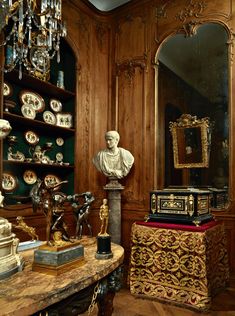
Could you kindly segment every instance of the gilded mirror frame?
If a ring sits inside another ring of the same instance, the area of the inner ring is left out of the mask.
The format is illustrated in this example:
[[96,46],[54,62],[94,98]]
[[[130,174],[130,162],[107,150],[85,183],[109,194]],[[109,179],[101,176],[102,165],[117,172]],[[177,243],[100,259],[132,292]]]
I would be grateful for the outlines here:
[[[174,159],[174,168],[209,168],[210,144],[210,122],[208,117],[203,118],[199,120],[196,116],[192,116],[189,114],[182,114],[180,118],[175,122],[170,122],[169,127],[170,131],[172,135],[173,155]],[[193,154],[193,139],[187,146],[185,131],[186,133],[187,129],[193,130],[194,129],[199,131],[197,143],[200,145],[196,148],[200,150],[200,158],[194,159],[187,163],[187,155],[190,156]],[[187,147],[191,150],[187,153]]]

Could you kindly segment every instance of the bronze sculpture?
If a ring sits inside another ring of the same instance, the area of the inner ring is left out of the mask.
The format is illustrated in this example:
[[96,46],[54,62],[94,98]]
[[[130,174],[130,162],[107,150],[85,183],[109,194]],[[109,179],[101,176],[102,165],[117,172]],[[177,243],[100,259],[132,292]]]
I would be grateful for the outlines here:
[[[85,223],[87,227],[88,228],[90,237],[92,236],[92,229],[90,223],[88,222],[88,218],[90,211],[90,206],[91,204],[95,199],[91,192],[85,192],[81,194],[68,195],[67,199],[68,201],[72,203],[73,204],[71,204],[74,210],[74,214],[76,218],[77,223],[76,224],[76,237],[78,239],[82,239],[83,227]],[[84,200],[83,204],[79,207],[80,203],[79,199],[81,196]]]
[[[69,236],[68,230],[63,218],[64,216],[64,212],[63,205],[66,200],[66,195],[63,193],[55,190],[63,183],[67,183],[67,181],[62,181],[62,182],[50,185],[46,184],[46,182],[38,179],[36,183],[31,190],[30,195],[32,199],[33,207],[33,211],[41,210],[45,214],[46,218],[46,239],[47,245],[52,246],[61,245],[61,241],[73,242],[72,241]],[[59,237],[60,235],[60,241]]]

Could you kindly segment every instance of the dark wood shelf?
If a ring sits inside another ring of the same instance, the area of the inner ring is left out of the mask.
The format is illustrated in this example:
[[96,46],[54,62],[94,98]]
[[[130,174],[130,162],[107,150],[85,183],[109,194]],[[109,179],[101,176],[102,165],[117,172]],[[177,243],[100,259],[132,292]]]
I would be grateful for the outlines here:
[[24,117],[19,115],[7,112],[3,112],[3,118],[9,120],[12,125],[17,124],[17,127],[24,127],[24,126],[37,128],[37,130],[45,131],[50,132],[71,135],[75,133],[75,129],[71,128],[67,128],[55,125],[53,125],[46,123],[42,121],[30,119]]
[[75,97],[75,93],[67,90],[62,89],[48,82],[43,81],[25,73],[22,74],[22,79],[19,79],[19,72],[16,70],[14,70],[10,72],[5,74],[5,79],[10,82],[12,82],[20,86],[22,86],[28,89],[33,89],[33,90],[43,94],[48,95],[52,97],[58,98],[63,101],[68,100]]
[[27,167],[36,168],[50,168],[57,169],[74,169],[74,165],[69,165],[51,164],[36,163],[30,162],[18,161],[8,160],[3,160],[3,164],[6,165],[18,165],[23,166],[23,165]]
[[[71,114],[73,121],[76,111],[76,75],[75,66],[76,62],[73,52],[65,41],[61,41],[61,53],[63,56],[63,60],[60,65],[56,65],[56,61],[51,61],[50,68],[50,81],[44,81],[34,76],[25,69],[20,80],[19,77],[19,70],[15,69],[3,75],[3,80],[11,85],[13,89],[11,97],[7,98],[3,100],[1,117],[9,121],[12,127],[11,134],[17,136],[17,149],[27,157],[33,157],[29,151],[30,145],[25,139],[25,133],[32,130],[39,138],[40,143],[44,146],[45,142],[50,142],[54,145],[49,155],[54,158],[50,163],[39,163],[25,159],[23,161],[7,160],[9,146],[8,139],[5,139],[2,145],[2,173],[9,171],[17,177],[18,182],[18,186],[14,191],[9,193],[5,192],[8,198],[8,202],[16,211],[21,210],[27,212],[31,206],[28,202],[28,194],[31,187],[24,181],[23,174],[27,169],[34,171],[38,177],[42,179],[48,174],[55,174],[58,178],[67,180],[68,182],[62,189],[66,194],[74,191],[75,173],[75,162],[74,157],[75,153],[76,123],[70,124],[64,122],[57,116],[57,112],[50,108],[50,99],[58,99],[62,104],[64,114]],[[22,101],[20,97],[23,90],[30,91],[39,94],[45,102],[45,107],[40,111],[36,111],[36,117],[33,119],[24,116],[21,111]],[[61,138],[65,141],[63,145],[60,149],[64,157],[64,164],[55,163],[54,157],[57,153],[58,148],[54,144],[60,146],[56,143],[57,138]],[[43,116],[45,110],[53,110],[56,117],[55,124],[49,124],[44,121]],[[56,83],[59,70],[64,71],[65,77],[65,89],[59,88]],[[12,101],[14,104],[7,106],[4,100]],[[22,206],[18,209],[18,203]],[[3,110],[8,108],[8,111]]]

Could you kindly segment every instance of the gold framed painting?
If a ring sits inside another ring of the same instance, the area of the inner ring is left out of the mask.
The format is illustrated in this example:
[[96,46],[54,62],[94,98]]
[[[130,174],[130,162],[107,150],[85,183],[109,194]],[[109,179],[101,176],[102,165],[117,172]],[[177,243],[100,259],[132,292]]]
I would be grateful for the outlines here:
[[176,168],[209,168],[209,160],[211,137],[210,119],[207,117],[199,119],[195,116],[191,116],[190,114],[182,114],[180,118],[175,122],[170,122],[169,125],[170,131],[172,135],[174,166]]

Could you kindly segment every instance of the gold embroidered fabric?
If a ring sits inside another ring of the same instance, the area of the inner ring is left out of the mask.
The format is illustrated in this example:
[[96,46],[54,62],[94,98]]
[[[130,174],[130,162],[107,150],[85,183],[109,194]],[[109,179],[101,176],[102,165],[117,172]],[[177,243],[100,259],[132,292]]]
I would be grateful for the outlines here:
[[130,273],[130,290],[133,295],[143,295],[148,297],[161,299],[204,310],[209,309],[212,296],[221,288],[225,287],[229,277],[228,259],[226,247],[226,241],[223,224],[216,225],[202,232],[188,231],[183,230],[154,227],[150,227],[134,223],[132,227],[132,243]]

